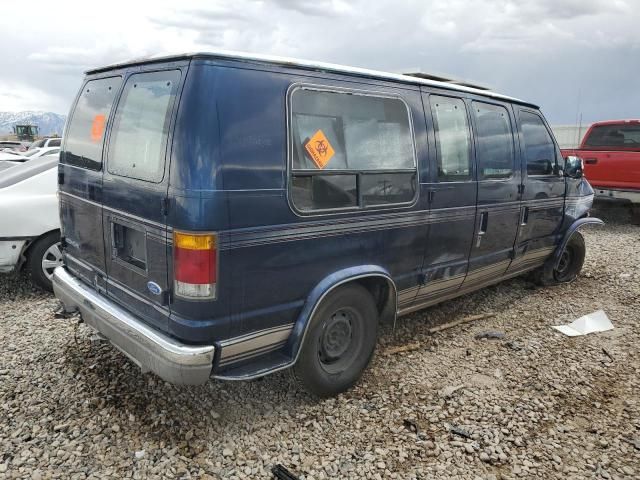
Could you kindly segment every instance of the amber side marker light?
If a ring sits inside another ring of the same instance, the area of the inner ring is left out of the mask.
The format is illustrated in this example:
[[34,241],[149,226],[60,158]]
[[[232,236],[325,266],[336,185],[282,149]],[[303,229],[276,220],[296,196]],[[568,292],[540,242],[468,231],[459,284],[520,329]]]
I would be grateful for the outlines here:
[[217,268],[217,235],[212,233],[198,234],[174,231],[173,236],[174,268],[174,292],[176,296],[188,299],[216,299]]

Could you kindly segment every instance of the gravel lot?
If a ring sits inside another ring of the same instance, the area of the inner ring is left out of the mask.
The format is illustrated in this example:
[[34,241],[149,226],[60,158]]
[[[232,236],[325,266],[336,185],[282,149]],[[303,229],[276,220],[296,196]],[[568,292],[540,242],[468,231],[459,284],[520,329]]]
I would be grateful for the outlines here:
[[[625,210],[604,208],[597,212],[608,224],[585,232],[588,252],[582,275],[573,284],[541,289],[520,278],[400,319],[395,329],[384,327],[375,359],[358,387],[336,398],[318,402],[296,389],[287,372],[249,383],[212,382],[202,387],[176,388],[140,371],[109,345],[92,345],[88,328],[73,321],[54,318],[55,299],[32,288],[24,277],[0,276],[0,478],[271,478],[270,467],[280,462],[302,478],[513,478],[536,475],[542,478],[640,478],[640,226],[629,225]],[[569,339],[549,327],[604,308],[616,327],[614,331]],[[431,334],[428,328],[471,315],[493,312],[495,316]],[[475,335],[489,331],[504,332],[504,338],[476,340]],[[394,347],[420,342],[414,351],[389,354]]]

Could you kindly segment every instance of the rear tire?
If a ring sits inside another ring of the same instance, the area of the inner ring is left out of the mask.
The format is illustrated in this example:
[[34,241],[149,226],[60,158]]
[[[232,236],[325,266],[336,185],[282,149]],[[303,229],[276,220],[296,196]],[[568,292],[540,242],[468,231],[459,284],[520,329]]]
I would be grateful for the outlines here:
[[38,239],[31,247],[29,252],[26,266],[34,283],[39,287],[48,291],[52,291],[52,286],[51,277],[56,266],[62,265],[62,257],[60,245],[60,232],[51,232]]
[[314,314],[309,326],[297,361],[293,368],[293,373],[298,382],[309,392],[318,397],[329,397],[347,390],[357,382],[372,358],[376,345],[379,314],[373,298],[365,288],[355,283],[340,288],[328,294]]

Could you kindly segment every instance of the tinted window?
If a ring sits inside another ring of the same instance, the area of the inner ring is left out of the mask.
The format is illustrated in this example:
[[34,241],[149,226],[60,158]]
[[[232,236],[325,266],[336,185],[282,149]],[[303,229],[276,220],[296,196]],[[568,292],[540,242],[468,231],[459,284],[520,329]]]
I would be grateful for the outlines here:
[[513,172],[513,165],[514,151],[511,125],[508,113],[504,107],[476,102],[473,102],[473,106],[476,126],[477,155],[480,173],[483,178],[506,178],[511,176]]
[[407,202],[414,198],[416,191],[416,173],[401,173],[393,174],[383,173],[379,174],[362,175],[360,188],[362,195],[362,202],[364,206],[393,204]]
[[71,122],[68,128],[63,162],[95,169],[99,169],[102,162],[102,149],[104,137],[104,133],[109,117],[115,96],[122,81],[121,77],[112,77],[89,81],[83,88],[74,111],[71,116]]
[[358,205],[356,179],[356,175],[310,175],[308,176],[295,176],[292,180],[292,194],[296,207],[304,211],[321,209],[342,208],[354,207]]
[[[410,202],[414,198],[416,190],[416,169],[412,135],[408,109],[400,99],[357,94],[298,89],[291,96],[291,152],[293,177],[291,187],[292,200],[298,209],[306,211],[402,203]],[[337,176],[336,171],[344,172]]]
[[585,146],[594,147],[611,147],[618,148],[622,147],[631,148],[640,148],[640,124],[619,125],[603,125],[594,127],[588,136],[585,141]]
[[431,96],[430,100],[433,114],[436,140],[438,169],[438,178],[442,181],[453,181],[470,179],[472,174],[472,161],[470,151],[470,142],[468,121],[466,109],[463,100],[447,97]]
[[29,147],[29,149],[40,148],[45,146],[46,140],[47,139],[43,139],[32,143]]
[[181,72],[174,70],[132,75],[127,81],[116,110],[109,148],[109,156],[108,171],[114,174],[154,182],[161,181],[164,174],[165,152],[171,112]]
[[48,146],[49,147],[60,147],[61,143],[61,139],[53,139],[49,141]]
[[553,175],[556,161],[556,152],[554,142],[542,120],[538,115],[528,112],[520,111],[520,117],[528,175]]
[[[293,168],[298,169],[356,169],[360,170],[414,168],[413,144],[407,108],[400,99],[300,89],[294,92],[291,100],[294,137]],[[318,139],[322,139],[331,148],[326,163],[322,160],[316,161],[306,145],[312,140],[314,148]]]

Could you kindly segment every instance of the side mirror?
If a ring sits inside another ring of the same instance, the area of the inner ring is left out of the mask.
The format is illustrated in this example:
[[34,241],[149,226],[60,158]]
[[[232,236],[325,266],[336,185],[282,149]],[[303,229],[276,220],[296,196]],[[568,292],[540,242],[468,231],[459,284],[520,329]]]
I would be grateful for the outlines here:
[[578,179],[583,178],[583,162],[581,158],[576,156],[567,156],[565,159],[564,171],[564,175],[571,178]]

